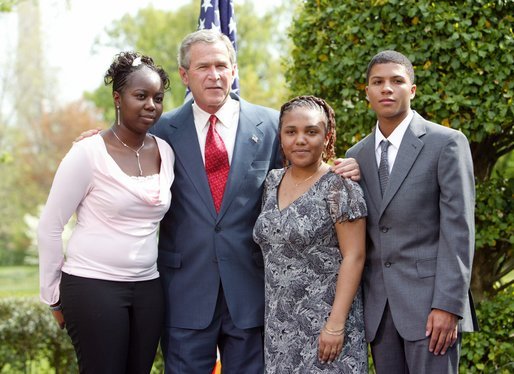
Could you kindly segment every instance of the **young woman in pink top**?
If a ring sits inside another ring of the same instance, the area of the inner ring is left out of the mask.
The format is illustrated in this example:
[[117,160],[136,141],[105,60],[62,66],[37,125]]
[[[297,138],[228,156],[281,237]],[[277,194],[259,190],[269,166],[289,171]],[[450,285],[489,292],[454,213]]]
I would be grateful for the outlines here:
[[[168,74],[153,62],[152,58],[133,52],[125,52],[117,55],[105,76],[105,84],[113,84],[113,100],[116,110],[116,120],[111,128],[74,144],[59,166],[45,207],[41,216],[38,232],[40,263],[41,300],[49,306],[59,326],[67,329],[75,348],[81,373],[148,373],[151,369],[162,328],[164,308],[163,294],[156,265],[158,224],[171,204],[170,187],[174,178],[173,168],[174,154],[167,142],[146,133],[162,114],[164,93],[169,86]],[[65,251],[62,242],[63,227],[75,212],[78,220]]]

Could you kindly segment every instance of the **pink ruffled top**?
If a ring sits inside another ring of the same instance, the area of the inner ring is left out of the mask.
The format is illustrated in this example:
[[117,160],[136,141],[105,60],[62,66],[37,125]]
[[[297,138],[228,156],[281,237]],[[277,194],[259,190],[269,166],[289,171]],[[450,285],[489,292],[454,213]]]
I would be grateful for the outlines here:
[[[142,177],[132,177],[124,173],[108,152],[103,138],[98,134],[75,144],[61,162],[54,179],[47,202],[42,213],[38,229],[38,237],[40,272],[40,296],[42,301],[48,304],[55,304],[59,299],[59,285],[62,271],[75,276],[116,281],[141,281],[154,279],[159,276],[156,265],[157,253],[157,236],[159,223],[170,206],[171,200],[170,188],[174,178],[174,153],[166,142],[156,137],[161,159],[161,166],[159,174]],[[75,212],[77,216],[77,222],[64,252],[62,236],[64,227]]]

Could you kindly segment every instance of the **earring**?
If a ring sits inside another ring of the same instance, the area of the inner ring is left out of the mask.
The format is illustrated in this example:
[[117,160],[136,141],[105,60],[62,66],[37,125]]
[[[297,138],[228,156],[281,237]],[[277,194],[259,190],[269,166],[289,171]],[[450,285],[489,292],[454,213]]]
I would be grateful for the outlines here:
[[117,114],[117,125],[120,126],[121,126],[120,121],[120,109],[119,105],[116,106]]

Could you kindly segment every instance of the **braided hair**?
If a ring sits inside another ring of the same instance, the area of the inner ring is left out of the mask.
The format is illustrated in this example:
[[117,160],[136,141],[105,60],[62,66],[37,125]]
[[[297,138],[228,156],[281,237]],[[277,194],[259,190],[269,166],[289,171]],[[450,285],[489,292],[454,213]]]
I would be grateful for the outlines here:
[[[281,106],[279,120],[279,140],[281,143],[280,134],[282,126],[282,119],[285,114],[299,108],[306,108],[319,111],[325,118],[325,135],[328,136],[328,142],[325,146],[322,154],[322,158],[324,162],[328,161],[335,156],[335,143],[336,139],[335,120],[335,115],[334,111],[326,101],[320,98],[310,95],[304,96],[297,96]],[[284,153],[281,147],[281,152],[284,164],[284,166],[287,166],[287,161]]]
[[127,83],[129,76],[134,72],[145,66],[158,74],[163,84],[164,90],[168,90],[170,83],[169,76],[162,67],[156,65],[151,57],[143,55],[137,52],[127,51],[119,53],[115,56],[113,61],[106,73],[105,72],[104,81],[105,85],[108,85],[112,83],[113,87],[112,86],[113,91],[122,92]]

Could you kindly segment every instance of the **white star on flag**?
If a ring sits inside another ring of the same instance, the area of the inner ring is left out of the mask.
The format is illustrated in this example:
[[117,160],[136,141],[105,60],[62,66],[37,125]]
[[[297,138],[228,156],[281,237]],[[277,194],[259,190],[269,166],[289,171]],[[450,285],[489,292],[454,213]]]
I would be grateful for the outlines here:
[[204,7],[204,12],[206,12],[208,8],[213,7],[213,6],[210,0],[203,0],[203,2],[201,6],[203,9]]

